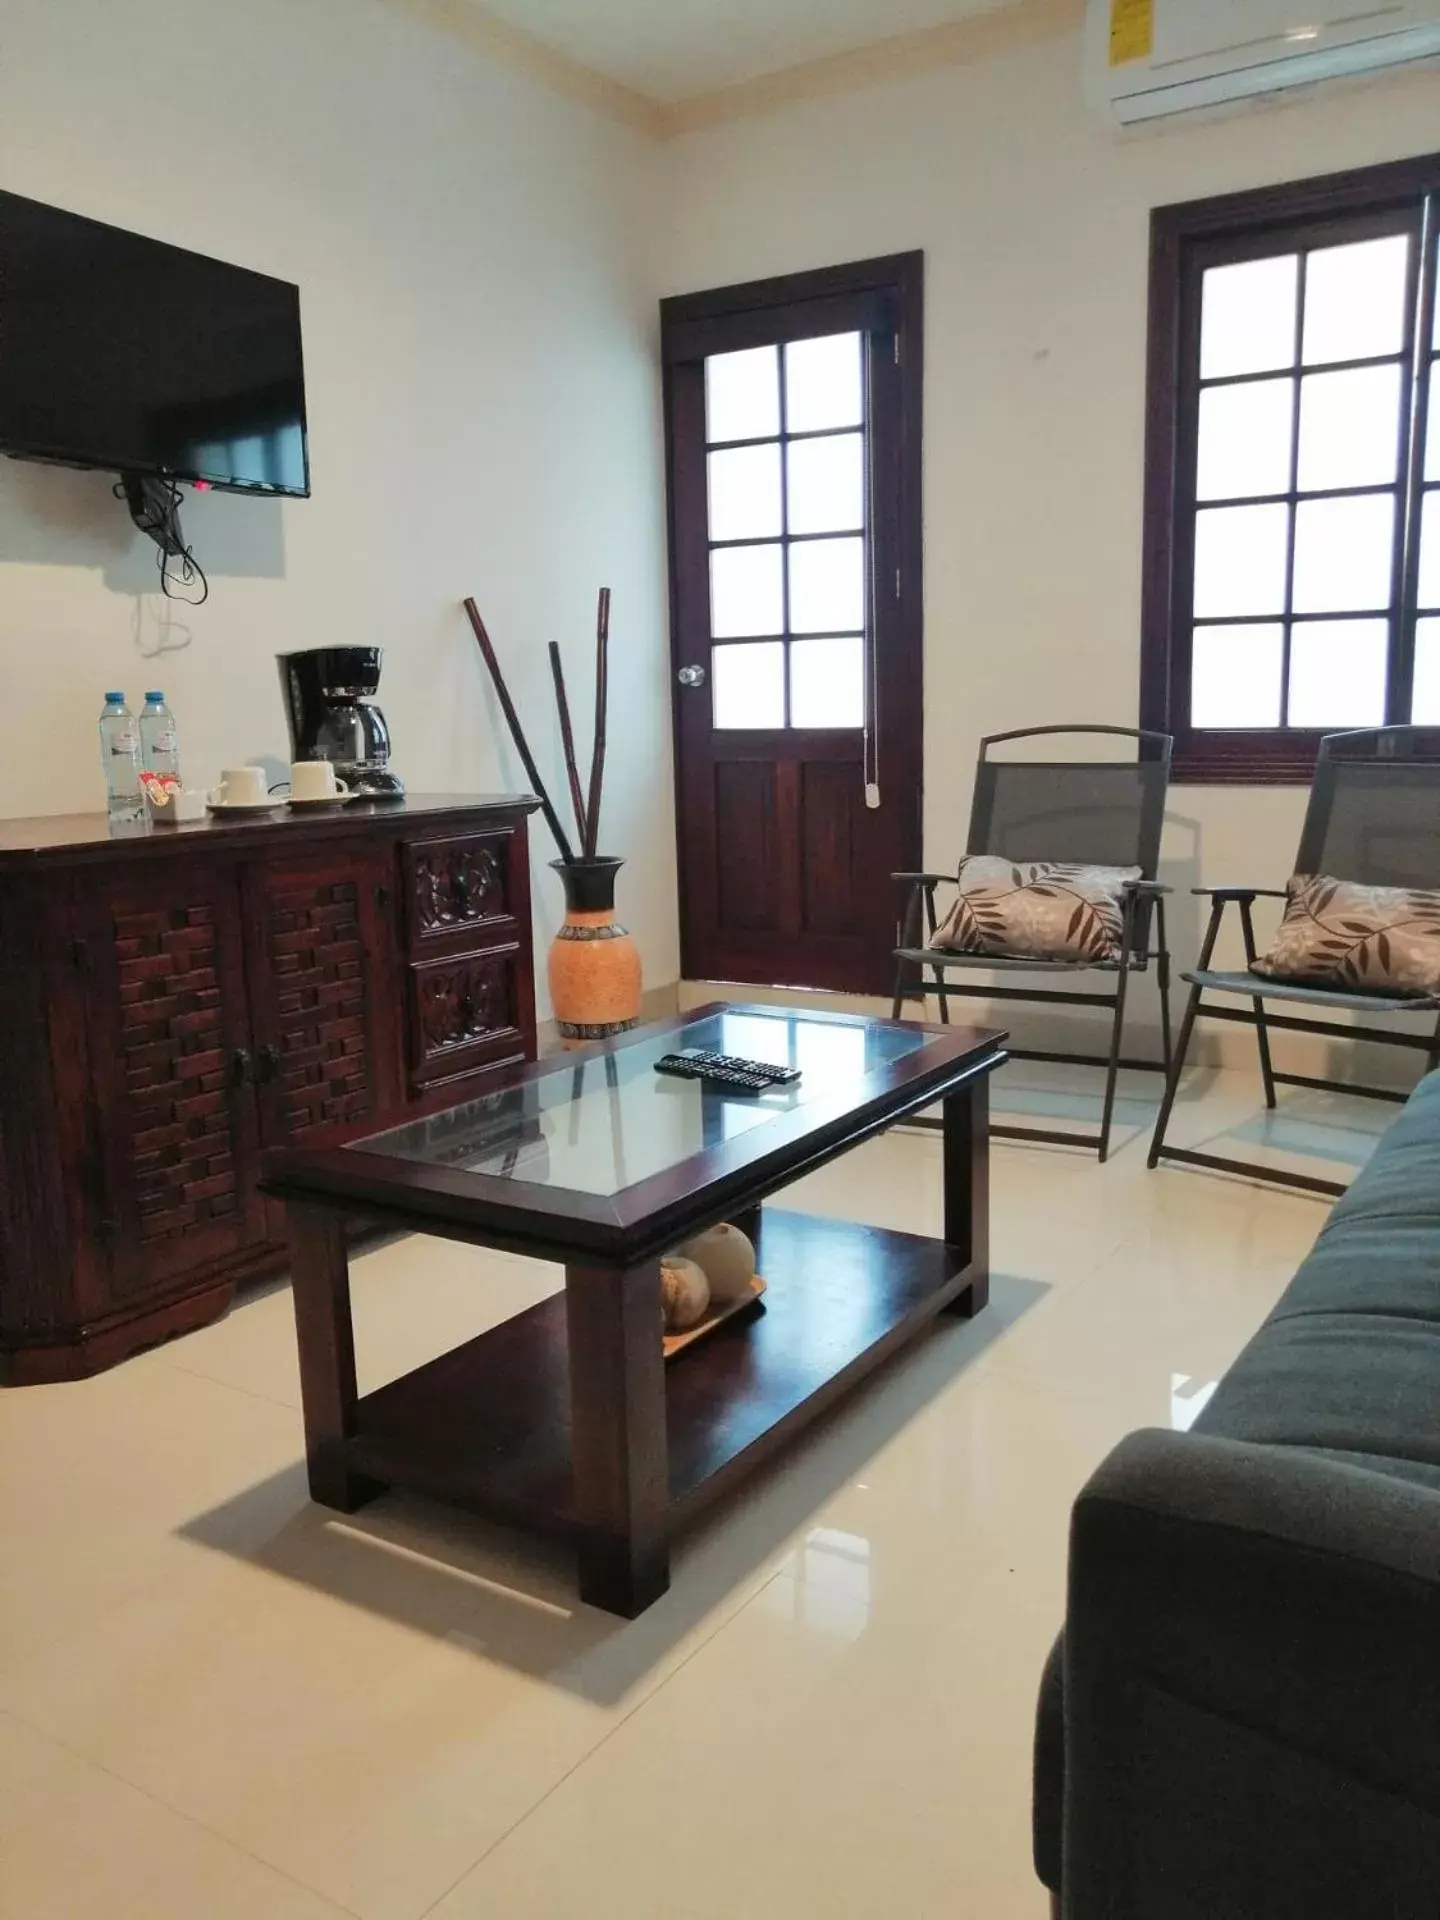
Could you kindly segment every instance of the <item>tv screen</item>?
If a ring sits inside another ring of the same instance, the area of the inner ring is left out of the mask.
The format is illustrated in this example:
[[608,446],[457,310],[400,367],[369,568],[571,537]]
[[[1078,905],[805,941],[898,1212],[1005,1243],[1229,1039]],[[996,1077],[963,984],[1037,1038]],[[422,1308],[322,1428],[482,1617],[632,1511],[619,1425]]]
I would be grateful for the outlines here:
[[77,466],[199,482],[231,490],[305,496],[309,486],[298,288],[285,282],[0,191],[0,451]]

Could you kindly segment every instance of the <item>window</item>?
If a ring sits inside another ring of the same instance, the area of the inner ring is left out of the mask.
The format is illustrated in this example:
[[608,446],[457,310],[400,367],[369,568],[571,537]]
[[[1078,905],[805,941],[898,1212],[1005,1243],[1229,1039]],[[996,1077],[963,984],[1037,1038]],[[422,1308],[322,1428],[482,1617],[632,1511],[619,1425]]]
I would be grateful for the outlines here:
[[1309,780],[1321,733],[1400,721],[1440,725],[1440,381],[1432,377],[1440,343],[1436,298],[1439,157],[1157,211],[1153,216],[1142,689],[1144,722],[1176,734],[1176,777],[1193,780]]
[[705,365],[713,724],[718,728],[861,728],[866,710],[865,668],[870,568],[866,524],[867,338],[855,330],[708,356]]

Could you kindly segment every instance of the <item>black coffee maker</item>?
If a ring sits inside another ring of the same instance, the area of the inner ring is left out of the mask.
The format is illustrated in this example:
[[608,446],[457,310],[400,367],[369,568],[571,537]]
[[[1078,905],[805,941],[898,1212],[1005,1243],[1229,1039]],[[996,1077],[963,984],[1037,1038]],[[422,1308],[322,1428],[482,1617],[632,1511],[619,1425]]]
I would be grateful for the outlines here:
[[366,646],[337,646],[310,649],[277,656],[294,760],[324,759],[334,763],[337,779],[351,790],[376,800],[403,798],[404,784],[388,767],[390,736],[384,716],[371,698],[378,687],[384,649]]

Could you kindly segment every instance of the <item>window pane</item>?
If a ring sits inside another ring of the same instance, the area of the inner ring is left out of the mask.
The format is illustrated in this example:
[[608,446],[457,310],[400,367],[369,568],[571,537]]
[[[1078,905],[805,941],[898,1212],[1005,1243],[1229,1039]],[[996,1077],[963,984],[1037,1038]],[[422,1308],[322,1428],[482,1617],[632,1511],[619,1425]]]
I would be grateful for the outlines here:
[[1398,468],[1401,371],[1398,365],[1312,375],[1302,379],[1298,485],[1305,491],[1395,482]]
[[1412,720],[1415,724],[1440,725],[1440,617],[1417,622]]
[[[1424,476],[1426,480],[1440,480],[1440,363],[1432,363],[1429,389]],[[1440,299],[1436,299],[1437,315],[1440,315]]]
[[861,425],[863,420],[862,335],[851,333],[789,343],[785,348],[786,431],[794,433]]
[[766,446],[737,448],[708,455],[709,532],[713,541],[753,538],[778,538],[782,530],[779,442]]
[[858,529],[864,525],[864,435],[857,433],[789,443],[787,450],[787,529],[794,534]]
[[860,538],[807,541],[790,546],[790,630],[797,633],[832,633],[863,630],[865,625],[864,600],[864,540]]
[[784,726],[784,642],[778,641],[722,646],[712,649],[713,723],[716,729],[779,728]]
[[860,637],[800,641],[792,644],[790,660],[791,680],[791,726],[799,727],[860,728],[864,722],[863,646]]
[[752,635],[779,634],[784,630],[781,549],[778,544],[720,549],[711,552],[711,582],[712,636],[718,638]]
[[1192,650],[1191,725],[1196,728],[1263,728],[1279,726],[1281,715],[1281,682],[1283,667],[1283,627],[1279,623],[1195,629]]
[[706,361],[706,391],[707,437],[711,442],[763,437],[779,433],[778,350],[771,346],[711,356]]
[[1298,259],[1294,254],[1210,269],[1204,275],[1202,294],[1201,377],[1205,379],[1289,367],[1294,363]]
[[1299,728],[1336,728],[1378,725],[1384,722],[1389,624],[1386,620],[1364,621],[1296,622],[1292,629],[1288,716],[1288,725]]
[[1314,251],[1308,256],[1302,356],[1306,365],[1402,352],[1404,338],[1409,239],[1402,235]]
[[1194,612],[1197,618],[1271,614],[1284,611],[1286,556],[1289,510],[1284,504],[1200,510],[1195,519]]
[[1199,415],[1197,484],[1197,499],[1222,499],[1281,493],[1289,490],[1293,395],[1294,381],[1287,379],[1208,388],[1201,391]]
[[1420,608],[1432,610],[1440,608],[1440,490],[1425,493],[1422,513],[1420,551],[1419,582],[1417,603]]
[[1302,502],[1297,509],[1292,605],[1296,612],[1322,612],[1388,608],[1392,591],[1394,495],[1387,493],[1372,496]]

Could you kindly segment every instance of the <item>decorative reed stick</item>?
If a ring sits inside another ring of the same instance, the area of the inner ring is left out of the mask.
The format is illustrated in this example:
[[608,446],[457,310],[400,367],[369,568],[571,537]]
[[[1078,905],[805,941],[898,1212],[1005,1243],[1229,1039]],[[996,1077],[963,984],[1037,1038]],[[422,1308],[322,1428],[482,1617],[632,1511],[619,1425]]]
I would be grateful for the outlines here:
[[562,860],[573,864],[575,855],[556,810],[543,783],[527,742],[492,644],[473,598],[468,596],[463,604],[493,684],[517,751],[556,841]]
[[608,650],[611,589],[603,586],[599,592],[597,607],[597,650],[594,735],[588,806],[583,837],[585,856],[595,858],[598,843],[598,832],[606,753],[606,730],[608,695]]
[[549,654],[567,774],[578,837],[584,846],[588,835],[586,808],[578,770],[570,711],[564,679],[563,665],[558,644],[552,640],[549,644]]

